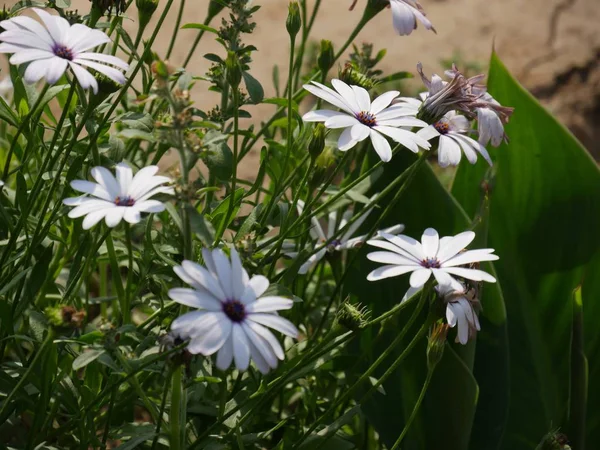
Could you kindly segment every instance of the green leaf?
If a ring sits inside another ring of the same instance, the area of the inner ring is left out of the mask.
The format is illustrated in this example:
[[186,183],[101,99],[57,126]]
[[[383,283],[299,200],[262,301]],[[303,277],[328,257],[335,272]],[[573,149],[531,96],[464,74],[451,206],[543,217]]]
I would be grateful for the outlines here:
[[144,140],[150,142],[155,142],[156,140],[155,136],[152,133],[138,129],[125,129],[120,131],[117,135],[118,137],[126,139],[135,139]]
[[265,204],[259,203],[246,218],[240,227],[234,238],[234,242],[236,242],[240,239],[247,235],[253,230],[256,225],[260,225],[258,221],[260,216],[260,214],[264,207]]
[[207,221],[205,215],[200,213],[194,208],[190,205],[186,205],[186,209],[190,218],[190,221],[192,232],[197,235],[204,245],[208,247],[212,246],[214,239],[215,231],[211,223]]
[[[501,259],[495,264],[506,302],[510,347],[510,406],[508,428],[501,448],[513,450],[531,449],[549,429],[567,426],[568,415],[572,325],[573,321],[572,292],[582,281],[584,274],[600,273],[600,173],[597,166],[578,141],[527,92],[520,86],[494,53],[490,66],[489,91],[503,105],[515,107],[515,112],[505,130],[512,141],[491,152],[497,172],[491,188],[489,239],[490,246],[495,248]],[[451,190],[470,216],[476,212],[481,183],[487,169],[482,163],[474,166],[461,165]],[[600,334],[596,323],[598,315],[587,317],[586,306],[600,314],[600,285],[588,276],[584,282],[590,281],[589,287],[584,286],[583,307],[586,351],[597,350]],[[588,416],[587,442],[600,442],[600,413],[592,408],[593,418]],[[600,366],[590,367],[590,397],[600,401]]]
[[205,143],[207,150],[203,159],[205,163],[213,175],[217,177],[217,179],[225,181],[231,178],[233,167],[233,153],[226,141],[227,137],[221,133],[213,130],[212,130],[207,133]]
[[182,29],[197,29],[210,32],[216,34],[218,34],[218,30],[216,30],[216,29],[200,23],[189,23],[182,26]]
[[92,349],[85,351],[81,354],[73,361],[72,365],[72,369],[76,371],[86,366],[94,361],[106,352],[104,349]]
[[250,98],[254,104],[259,104],[263,100],[264,96],[264,90],[262,86],[259,81],[252,76],[249,72],[243,71],[242,75]]

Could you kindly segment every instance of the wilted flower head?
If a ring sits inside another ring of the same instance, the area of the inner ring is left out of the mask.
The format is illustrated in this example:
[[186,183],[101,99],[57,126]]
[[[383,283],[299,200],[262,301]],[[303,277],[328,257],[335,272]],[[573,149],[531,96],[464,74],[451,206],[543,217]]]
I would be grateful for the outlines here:
[[[373,210],[371,207],[368,211],[362,211],[361,216],[350,225],[343,234],[335,238],[338,231],[344,229],[351,219],[354,211],[350,210],[345,211],[338,223],[338,211],[331,211],[328,216],[327,235],[316,217],[311,217],[311,224],[310,235],[313,240],[312,246],[308,247],[312,250],[316,250],[300,268],[298,274],[305,274],[319,261],[328,253],[338,252],[359,247],[366,242],[367,235],[353,237],[356,232]],[[403,231],[405,225],[400,224],[381,230],[384,232],[394,235]],[[298,215],[302,214],[305,206],[304,202],[299,200],[297,204]],[[287,251],[286,256],[293,258],[299,256],[297,252]],[[374,200],[376,196],[373,196],[370,200]]]
[[92,3],[92,7],[96,7],[103,14],[107,12],[112,15],[113,11],[117,16],[120,12],[121,13],[125,12],[127,5],[127,0],[90,0]]
[[441,167],[455,166],[459,164],[461,159],[462,153],[464,153],[468,161],[473,165],[477,160],[477,153],[480,153],[489,164],[492,165],[492,161],[485,147],[480,143],[468,136],[468,134],[471,130],[469,121],[465,116],[459,115],[454,111],[450,111],[439,120],[430,126],[419,131],[417,134],[428,140],[438,137],[438,162]]
[[476,298],[474,289],[469,290],[462,285],[450,284],[436,286],[436,290],[440,297],[446,305],[446,319],[449,326],[453,328],[457,326],[457,334],[456,341],[464,345],[467,344],[468,340],[473,338],[480,329],[480,324],[478,318],[478,313],[480,309],[479,300]]
[[[477,119],[478,123],[479,143],[485,145],[491,141],[492,145],[498,146],[503,140],[507,140],[504,130],[504,126],[508,121],[514,108],[501,106],[487,91],[486,85],[480,84],[485,75],[481,74],[467,79],[455,66],[445,72],[450,81],[445,81],[435,73],[429,80],[424,74],[420,62],[417,69],[428,91],[422,97],[423,101],[416,116],[431,124],[441,120],[443,116],[452,111],[458,111],[470,119]],[[401,98],[402,106],[406,106],[408,99]]]
[[68,21],[60,16],[52,15],[42,9],[32,8],[42,21],[44,26],[33,19],[25,16],[18,16],[0,22],[0,26],[6,31],[0,33],[0,53],[13,53],[8,62],[14,65],[29,63],[24,75],[24,80],[31,85],[44,77],[49,84],[55,84],[69,67],[83,89],[92,88],[94,93],[98,93],[98,83],[92,74],[83,67],[92,69],[122,85],[126,80],[121,70],[128,70],[128,64],[115,56],[87,51],[97,46],[110,42],[109,37],[104,33],[81,24],[70,25]]
[[410,35],[417,27],[417,23],[421,22],[426,29],[436,32],[432,24],[427,17],[424,10],[418,1],[414,0],[390,0],[390,5],[392,12],[393,24],[394,28],[399,35]]

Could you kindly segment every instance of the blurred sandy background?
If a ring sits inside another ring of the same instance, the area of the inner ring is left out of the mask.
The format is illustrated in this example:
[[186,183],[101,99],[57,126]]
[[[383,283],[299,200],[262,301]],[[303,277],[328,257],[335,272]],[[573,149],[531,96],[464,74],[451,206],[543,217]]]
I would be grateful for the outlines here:
[[[382,69],[389,73],[406,69],[416,74],[415,65],[419,60],[423,63],[427,74],[442,71],[442,60],[455,60],[460,64],[478,64],[485,70],[493,44],[510,71],[529,89],[598,156],[600,152],[600,67],[600,0],[420,0],[438,33],[428,32],[421,27],[408,37],[397,36],[393,30],[391,12],[386,9],[370,22],[354,42],[372,42],[376,49],[387,48],[388,53],[382,64]],[[288,0],[257,0],[253,2],[262,6],[255,16],[256,32],[246,40],[260,49],[255,53],[251,73],[264,85],[267,97],[274,95],[271,79],[273,64],[278,63],[283,81],[287,71],[288,39],[285,28]],[[366,0],[359,0],[354,12],[347,10],[352,0],[323,0],[312,34],[315,43],[324,38],[332,40],[336,46],[341,45],[359,20]],[[195,75],[203,75],[210,65],[203,55],[210,52],[224,53],[207,33],[188,69]],[[182,0],[175,1],[154,49],[164,56]],[[203,22],[209,0],[186,0],[182,23]],[[181,64],[198,30],[181,30],[171,60],[174,65]],[[201,107],[211,108],[217,98],[205,90],[206,83],[197,83],[193,96]],[[249,110],[258,120],[274,108],[269,106]],[[90,0],[73,0],[72,7],[87,12]],[[133,7],[127,12],[130,19],[127,29],[135,30],[136,13]],[[216,18],[211,25],[218,26],[221,18]],[[315,0],[308,0],[309,11]],[[162,0],[157,16],[166,1]]]

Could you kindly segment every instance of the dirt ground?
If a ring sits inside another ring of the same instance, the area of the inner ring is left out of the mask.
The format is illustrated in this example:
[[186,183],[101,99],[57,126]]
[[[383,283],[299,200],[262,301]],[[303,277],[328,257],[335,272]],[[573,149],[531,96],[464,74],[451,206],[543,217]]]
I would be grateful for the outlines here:
[[[480,64],[484,69],[493,46],[516,77],[574,132],[596,156],[600,155],[600,128],[596,126],[600,118],[600,0],[420,0],[437,31],[437,35],[421,27],[408,37],[397,36],[392,27],[390,10],[385,10],[369,23],[354,42],[372,42],[376,48],[387,48],[388,53],[381,67],[389,73],[402,70],[415,71],[416,62],[421,61],[427,73],[443,71],[442,60],[455,60],[460,64]],[[255,53],[251,73],[264,85],[267,97],[274,94],[271,79],[273,64],[279,64],[281,75],[285,77],[288,54],[288,39],[285,29],[288,2],[284,0],[258,0],[253,2],[262,6],[255,16],[257,28],[247,41],[260,49]],[[352,0],[323,0],[314,28],[313,40],[330,39],[337,46],[341,45],[359,20],[366,0],[359,0],[354,12],[347,10]],[[223,52],[207,35],[188,69],[196,75],[204,74],[210,63],[201,56],[210,52]],[[156,45],[156,51],[164,56],[182,0],[175,0]],[[207,10],[208,0],[186,0],[182,23],[203,22]],[[182,64],[197,30],[181,30],[171,61],[174,65]],[[216,98],[203,89],[204,85],[199,82],[193,95],[201,107],[211,107]],[[89,0],[73,0],[73,7],[85,12],[89,7]],[[273,108],[250,110],[257,120]],[[128,12],[132,20],[136,18],[133,8]],[[315,0],[308,0],[310,9]],[[220,18],[212,22],[218,25]]]

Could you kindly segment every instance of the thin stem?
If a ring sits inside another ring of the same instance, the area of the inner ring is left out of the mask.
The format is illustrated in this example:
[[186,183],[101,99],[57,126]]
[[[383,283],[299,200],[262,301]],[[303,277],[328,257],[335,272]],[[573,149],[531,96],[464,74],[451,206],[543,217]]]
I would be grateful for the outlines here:
[[[125,310],[129,312],[125,315],[129,317],[128,318],[130,321],[131,301],[131,297],[133,281],[133,271],[134,266],[133,259],[133,246],[131,230],[131,226],[127,223],[125,224],[126,238],[126,244],[128,252],[128,267],[127,278],[124,296]],[[128,321],[124,323],[130,323]]]
[[39,350],[35,354],[31,362],[27,368],[24,374],[20,377],[18,382],[9,394],[4,400],[1,408],[0,409],[0,423],[4,423],[7,418],[5,415],[13,399],[27,380],[29,376],[35,367],[37,362],[45,353],[46,348],[52,344],[54,336],[53,328],[50,328]]
[[239,141],[239,110],[238,106],[239,96],[239,92],[237,86],[232,86],[233,108],[234,114],[233,118],[234,122],[233,135],[233,160],[231,188],[227,212],[215,237],[215,242],[219,242],[224,233],[231,218],[234,209],[237,175]]
[[181,404],[183,384],[182,383],[182,367],[181,365],[174,369],[172,377],[171,390],[170,426],[170,448],[174,450],[181,450]]
[[36,101],[27,115],[23,120],[19,126],[15,135],[12,139],[8,154],[6,160],[1,180],[7,180],[13,153],[16,146],[18,142],[18,139],[27,125],[28,125],[33,115],[42,101],[49,87],[47,83],[43,89],[41,93],[37,97]]
[[152,443],[151,450],[155,450],[159,438],[163,420],[162,420],[166,406],[166,402],[168,395],[172,377],[173,372],[170,370],[165,380],[163,391],[163,395],[159,412],[159,416],[160,420],[157,423],[156,427],[155,436]]
[[[204,28],[198,32],[198,33],[188,53],[183,64],[183,68],[187,68],[187,66],[191,60],[196,49],[205,32]],[[214,16],[208,15],[204,21],[203,24],[206,26],[208,26]]]
[[116,254],[112,237],[112,234],[109,233],[106,241],[108,254],[111,267],[111,273],[113,281],[113,285],[116,291],[123,318],[123,323],[126,324],[130,322],[130,312],[126,308],[126,303],[125,294],[122,282],[118,261]]
[[165,58],[167,60],[169,59],[173,50],[178,34],[180,27],[185,6],[185,0],[181,0],[180,6],[171,39]]
[[293,447],[298,448],[318,426],[325,419],[341,404],[347,399],[349,399],[360,385],[370,377],[373,373],[389,356],[402,341],[421,311],[426,299],[424,290],[423,294],[416,308],[407,323],[388,347],[366,371],[361,376],[357,381],[338,398],[331,405],[326,412],[319,417],[309,428],[304,434],[299,441],[298,440]]
[[427,376],[417,401],[414,406],[410,416],[403,429],[400,435],[394,444],[391,450],[398,450],[403,440],[416,416],[423,401],[428,388],[432,378],[434,371],[434,367],[430,368],[432,369],[428,369]]

